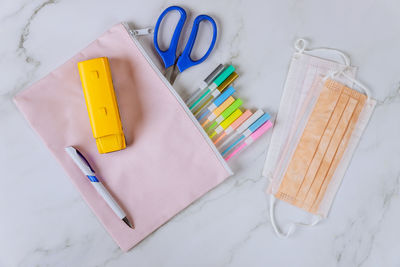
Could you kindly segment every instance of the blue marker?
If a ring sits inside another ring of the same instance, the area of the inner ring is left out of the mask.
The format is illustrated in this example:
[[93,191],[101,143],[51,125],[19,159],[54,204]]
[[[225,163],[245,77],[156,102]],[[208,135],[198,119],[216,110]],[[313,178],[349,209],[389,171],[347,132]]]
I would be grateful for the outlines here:
[[210,104],[207,108],[198,118],[199,121],[201,121],[205,116],[211,112],[212,112],[219,106],[230,96],[235,92],[235,89],[231,86],[230,86],[218,97],[214,100],[214,102]]
[[222,155],[223,156],[238,144],[243,140],[249,136],[265,123],[267,121],[270,119],[270,115],[267,113],[265,113],[251,125],[250,125],[248,129],[244,131],[242,135],[235,141],[230,145],[221,153]]

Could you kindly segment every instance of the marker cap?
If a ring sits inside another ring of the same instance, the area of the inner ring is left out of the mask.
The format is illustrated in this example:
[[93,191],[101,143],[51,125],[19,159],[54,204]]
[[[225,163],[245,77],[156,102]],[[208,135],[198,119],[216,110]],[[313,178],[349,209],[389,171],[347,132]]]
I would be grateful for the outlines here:
[[212,82],[216,85],[214,89],[218,86],[230,75],[235,71],[235,68],[231,65],[230,65]]
[[235,72],[234,72],[228,76],[217,88],[220,92],[221,92],[231,84],[234,80],[238,78],[238,74]]
[[226,134],[230,134],[231,132],[237,128],[249,118],[252,114],[253,113],[249,110],[246,110],[242,115],[233,122],[232,123],[225,131],[226,131]]
[[208,120],[211,121],[212,121],[218,116],[232,104],[235,100],[232,96],[229,96],[224,102],[209,115]]
[[232,114],[221,123],[221,127],[224,129],[228,128],[229,126],[230,125],[237,119],[242,115],[242,111],[240,109],[236,109]]
[[206,78],[204,81],[207,85],[211,83],[212,83],[213,80],[223,71],[224,67],[224,65],[223,64],[219,64]]
[[244,131],[259,118],[265,113],[260,109],[258,109],[251,117],[246,120],[243,124],[238,127],[236,131],[239,133],[242,133]]
[[242,105],[242,100],[239,98],[234,101],[227,109],[222,112],[220,116],[215,120],[219,123],[220,123],[236,110],[238,108]]
[[208,108],[208,110],[212,111],[214,109],[219,106],[230,96],[235,92],[235,89],[231,86],[225,90],[221,95],[217,97],[214,101]]
[[250,126],[249,127],[248,129],[252,132],[256,131],[258,128],[268,120],[270,119],[270,115],[267,113],[266,113],[263,115],[255,122]]

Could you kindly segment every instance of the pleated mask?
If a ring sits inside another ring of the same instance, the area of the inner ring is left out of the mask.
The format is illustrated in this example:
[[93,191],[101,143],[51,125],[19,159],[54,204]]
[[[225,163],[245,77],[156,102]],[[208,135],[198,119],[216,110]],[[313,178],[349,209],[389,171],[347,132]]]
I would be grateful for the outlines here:
[[[320,76],[315,79],[294,121],[294,129],[290,134],[276,165],[267,192],[271,194],[270,207],[271,222],[276,233],[282,237],[286,237],[292,233],[296,225],[314,225],[327,216],[337,191],[340,185],[355,149],[370,118],[376,103],[370,96],[370,92],[366,87],[343,71],[335,71],[324,77]],[[276,199],[284,201],[312,214],[313,220],[309,223],[291,223],[288,233],[282,233],[275,221],[275,205]],[[346,80],[357,88],[361,89],[364,94],[337,80],[338,76]]]

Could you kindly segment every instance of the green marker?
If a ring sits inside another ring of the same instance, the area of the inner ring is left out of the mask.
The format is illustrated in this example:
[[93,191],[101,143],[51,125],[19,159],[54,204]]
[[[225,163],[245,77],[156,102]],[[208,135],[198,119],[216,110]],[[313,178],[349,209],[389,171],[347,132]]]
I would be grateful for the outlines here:
[[230,65],[211,83],[212,84],[208,86],[206,91],[188,108],[191,110],[192,110],[207,96],[211,93],[213,93],[220,84],[229,76],[235,71],[235,68],[231,65]]
[[215,129],[217,126],[219,124],[227,118],[237,109],[242,105],[242,100],[239,98],[238,98],[226,109],[221,113],[207,130],[207,132],[209,132]]

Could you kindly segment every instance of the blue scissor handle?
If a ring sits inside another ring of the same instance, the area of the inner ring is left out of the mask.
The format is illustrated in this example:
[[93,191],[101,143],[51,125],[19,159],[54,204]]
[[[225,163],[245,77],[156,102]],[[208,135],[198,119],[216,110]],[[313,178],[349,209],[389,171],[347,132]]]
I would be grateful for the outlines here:
[[[195,18],[193,25],[192,30],[190,34],[189,39],[182,53],[177,62],[178,67],[180,72],[182,72],[186,69],[195,65],[202,63],[209,55],[214,47],[216,41],[217,33],[217,27],[215,21],[210,17],[206,15],[200,15]],[[204,20],[208,20],[212,25],[213,29],[213,36],[212,41],[208,50],[203,57],[198,60],[193,61],[190,57],[198,31],[200,22]]]
[[[176,58],[176,52],[180,35],[185,22],[187,17],[186,13],[184,9],[178,6],[171,6],[166,9],[163,12],[159,17],[156,24],[154,34],[154,39],[153,37],[155,47],[158,53],[162,59],[164,63],[165,69],[175,64]],[[164,51],[159,48],[158,41],[158,33],[160,24],[162,20],[168,12],[172,11],[175,10],[180,12],[180,18],[172,36],[171,42],[168,49]]]

